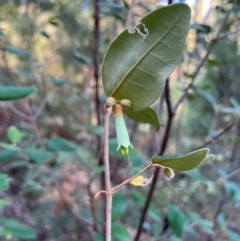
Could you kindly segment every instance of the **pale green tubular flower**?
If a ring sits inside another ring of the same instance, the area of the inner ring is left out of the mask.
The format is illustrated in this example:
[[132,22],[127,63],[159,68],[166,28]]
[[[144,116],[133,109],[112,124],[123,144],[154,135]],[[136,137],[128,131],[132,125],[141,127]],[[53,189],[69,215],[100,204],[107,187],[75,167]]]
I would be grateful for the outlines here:
[[121,149],[121,153],[124,155],[128,155],[129,151],[129,147],[133,148],[133,146],[131,145],[128,133],[123,116],[119,116],[115,118],[116,130],[118,145],[117,150]]

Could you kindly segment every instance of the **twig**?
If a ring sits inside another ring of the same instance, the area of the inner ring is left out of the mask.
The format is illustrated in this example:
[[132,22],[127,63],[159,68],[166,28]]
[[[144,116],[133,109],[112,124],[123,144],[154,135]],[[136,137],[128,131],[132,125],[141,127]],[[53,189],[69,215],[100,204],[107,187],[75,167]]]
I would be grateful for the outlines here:
[[[167,147],[168,140],[169,140],[172,123],[175,113],[172,109],[171,99],[170,94],[169,79],[166,80],[165,91],[165,98],[167,106],[168,114],[168,119],[164,134],[164,135],[160,150],[158,154],[158,155],[162,155],[165,151]],[[146,200],[141,216],[139,225],[135,236],[134,241],[138,241],[140,237],[142,230],[143,224],[145,220],[146,215],[151,201],[156,185],[158,179],[159,171],[161,169],[157,168],[154,173],[153,181],[152,181],[150,189],[147,196]]]
[[185,89],[184,92],[177,102],[174,107],[174,111],[176,111],[179,106],[182,102],[186,96],[190,88],[192,87],[193,83],[195,80],[201,69],[211,53],[214,47],[219,40],[221,40],[221,36],[220,36],[227,22],[230,15],[234,9],[236,4],[236,0],[235,0],[232,7],[228,12],[226,15],[220,28],[216,35],[216,37],[211,40],[209,47],[205,55],[200,61],[194,73],[193,74],[191,82],[188,85]]
[[214,137],[202,145],[197,148],[196,147],[196,151],[198,149],[204,148],[203,147],[207,146],[212,143],[212,142],[216,140],[224,134],[236,124],[239,122],[240,118],[240,116],[237,118],[225,128]]
[[109,123],[110,115],[112,111],[112,107],[108,107],[106,108],[105,109],[104,131],[104,155],[105,175],[105,179],[106,193],[107,191],[106,198],[106,241],[111,241],[111,222],[112,202],[112,198],[111,189],[110,176],[109,157]]
[[133,8],[135,4],[136,0],[132,0],[130,7],[128,12],[127,17],[125,24],[125,29],[127,29],[130,25],[132,15],[133,11]]
[[7,102],[7,104],[10,110],[15,114],[21,118],[29,122],[32,122],[32,117],[27,115],[23,113],[17,109],[9,102]]
[[95,86],[95,106],[97,118],[97,124],[99,125],[101,124],[100,113],[100,109],[99,90],[99,36],[100,38],[99,29],[100,22],[99,11],[99,7],[98,0],[94,0],[94,40],[93,59],[94,70]]

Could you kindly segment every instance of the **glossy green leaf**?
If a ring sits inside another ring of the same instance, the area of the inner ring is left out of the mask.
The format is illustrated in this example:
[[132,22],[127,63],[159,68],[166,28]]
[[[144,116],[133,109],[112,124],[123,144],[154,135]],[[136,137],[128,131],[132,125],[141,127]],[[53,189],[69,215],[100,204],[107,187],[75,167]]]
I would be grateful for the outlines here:
[[146,33],[143,28],[143,23],[148,31],[148,33],[145,40],[136,30],[135,33],[129,33],[127,29],[119,35],[111,44],[105,56],[102,69],[102,75],[104,88],[107,95],[112,96],[117,100],[126,99],[131,100],[132,104],[131,110],[135,111],[139,111],[144,109],[151,105],[159,96],[163,88],[166,79],[176,67],[180,60],[188,31],[190,18],[190,8],[185,4],[179,3],[157,9],[143,18],[137,27],[141,33]]
[[115,238],[119,241],[129,241],[130,239],[130,237],[126,228],[126,227],[123,226],[119,224],[113,224],[112,227],[112,233]]
[[17,151],[15,150],[0,150],[0,162],[2,161],[6,161],[10,160],[16,156],[17,155]]
[[168,208],[167,217],[168,221],[173,232],[177,237],[181,237],[182,234],[185,226],[187,222],[187,218],[183,212],[177,207],[172,205],[171,204]]
[[37,89],[34,87],[24,87],[6,86],[0,86],[0,101],[7,101],[16,100],[20,99],[25,98],[34,93]]
[[36,239],[37,235],[37,231],[21,223],[16,220],[12,219],[3,219],[1,220],[0,221],[0,225],[4,230],[7,234],[8,233],[17,238],[25,240]]
[[155,126],[157,132],[158,131],[160,130],[160,124],[157,113],[156,114],[155,110],[150,107],[149,107],[143,110],[138,112],[134,112],[127,109],[124,109],[124,113],[130,118],[136,121],[137,122],[143,123],[147,123]]
[[47,142],[47,145],[46,145],[49,150],[54,151],[61,151],[70,152],[75,151],[76,148],[75,147],[72,143],[60,137],[55,137],[51,139]]
[[9,179],[7,175],[5,174],[0,174],[0,190],[7,190],[9,187]]
[[127,208],[127,199],[121,194],[118,193],[113,196],[112,214],[112,222],[114,222],[121,218],[124,214]]
[[21,140],[22,136],[22,134],[16,127],[12,126],[8,129],[8,130],[7,134],[9,139],[12,143],[17,143]]
[[200,165],[204,160],[207,157],[209,150],[208,148],[205,148],[198,150],[188,153],[173,155],[166,155],[152,158],[152,162],[153,164],[155,163],[165,167],[169,167],[176,170],[181,171],[188,171],[193,169]]
[[42,151],[40,150],[32,149],[28,148],[30,149],[26,149],[26,153],[28,157],[28,158],[40,164],[41,163],[43,163],[51,159],[52,155],[51,153]]

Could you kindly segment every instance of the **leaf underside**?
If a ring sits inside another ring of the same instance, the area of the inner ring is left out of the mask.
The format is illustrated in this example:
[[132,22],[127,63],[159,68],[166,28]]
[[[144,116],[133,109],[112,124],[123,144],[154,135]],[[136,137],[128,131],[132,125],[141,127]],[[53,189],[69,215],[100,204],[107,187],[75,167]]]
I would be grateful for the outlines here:
[[145,123],[151,124],[155,126],[157,132],[158,131],[160,130],[160,124],[157,113],[156,114],[155,110],[150,107],[149,107],[143,110],[138,112],[134,112],[127,109],[124,110],[124,113],[130,118],[136,121],[136,122]]
[[152,163],[154,164],[158,164],[162,166],[167,167],[180,171],[187,171],[191,170],[195,168],[202,163],[207,156],[209,151],[209,149],[208,148],[204,148],[199,150],[188,153],[175,155],[167,155],[163,156],[155,157],[152,158]]
[[[166,79],[176,67],[180,60],[188,31],[190,18],[190,9],[188,5],[179,3],[158,9],[144,17],[141,21],[149,31],[149,33],[145,40],[137,32],[129,34],[127,29],[119,35],[111,44],[105,56],[102,69],[102,75],[104,88],[107,95],[112,96],[117,100],[126,99],[131,100],[132,104],[131,110],[140,111],[151,105],[159,96],[163,88]],[[141,29],[143,25],[139,24],[137,27]],[[143,28],[141,31],[144,32]]]

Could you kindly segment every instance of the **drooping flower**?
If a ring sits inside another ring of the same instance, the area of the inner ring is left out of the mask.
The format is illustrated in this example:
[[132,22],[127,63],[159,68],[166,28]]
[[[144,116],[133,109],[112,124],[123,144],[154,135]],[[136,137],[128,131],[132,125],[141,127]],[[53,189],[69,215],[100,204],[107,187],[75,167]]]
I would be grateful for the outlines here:
[[128,156],[129,151],[129,147],[133,147],[130,142],[129,135],[126,126],[123,116],[122,107],[120,104],[116,104],[113,108],[113,110],[115,118],[116,131],[118,144],[117,150],[121,149],[121,153]]

